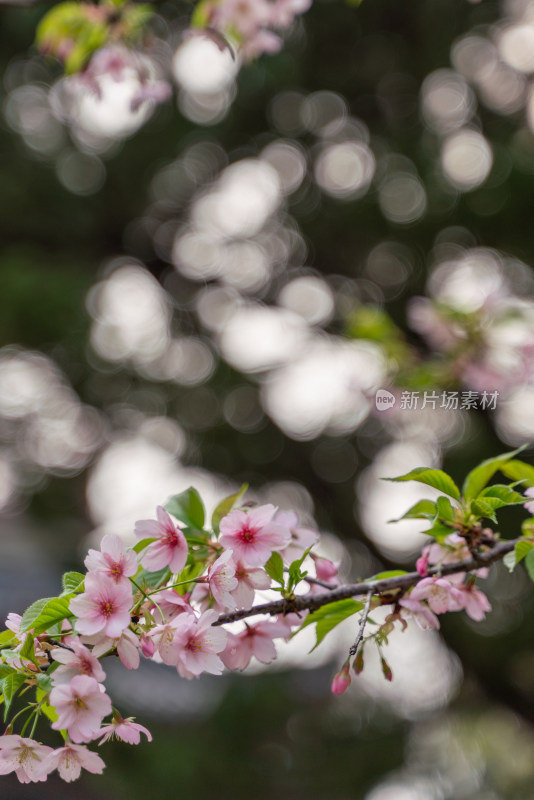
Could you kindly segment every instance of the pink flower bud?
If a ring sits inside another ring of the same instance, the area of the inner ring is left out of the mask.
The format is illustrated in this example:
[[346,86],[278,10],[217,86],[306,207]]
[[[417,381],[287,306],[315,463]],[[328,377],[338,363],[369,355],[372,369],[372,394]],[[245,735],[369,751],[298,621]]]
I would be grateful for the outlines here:
[[338,695],[344,693],[351,683],[350,670],[350,663],[348,659],[340,670],[334,677],[331,688],[332,693]]
[[315,561],[316,577],[320,580],[328,582],[336,578],[338,573],[337,567],[329,559],[317,558]]
[[155,651],[155,647],[153,639],[143,634],[141,637],[141,649],[143,654],[147,659],[153,656]]
[[418,573],[421,577],[426,577],[428,573],[429,556],[429,552],[423,552],[423,554],[417,559],[416,564],[416,569]]

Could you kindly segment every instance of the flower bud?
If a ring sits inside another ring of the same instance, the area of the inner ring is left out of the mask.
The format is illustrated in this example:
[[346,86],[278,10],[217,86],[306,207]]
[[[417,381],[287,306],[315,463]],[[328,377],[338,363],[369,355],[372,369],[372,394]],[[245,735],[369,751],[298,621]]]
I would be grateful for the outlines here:
[[391,669],[384,658],[382,656],[381,658],[381,665],[384,676],[387,680],[391,682],[393,679],[393,674]]
[[353,669],[356,675],[360,675],[364,668],[363,648],[360,648],[357,654],[353,664]]
[[344,693],[351,683],[350,670],[350,662],[347,658],[347,660],[339,671],[334,677],[331,688],[332,693],[338,695]]
[[155,651],[155,646],[152,638],[147,636],[144,633],[141,637],[141,650],[143,654],[147,659],[153,656]]

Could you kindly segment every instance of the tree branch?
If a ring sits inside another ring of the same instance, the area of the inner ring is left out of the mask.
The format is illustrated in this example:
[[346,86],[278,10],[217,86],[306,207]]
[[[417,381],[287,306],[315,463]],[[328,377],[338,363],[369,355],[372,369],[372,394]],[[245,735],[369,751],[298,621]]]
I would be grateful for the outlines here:
[[[236,621],[260,614],[276,615],[306,610],[313,611],[329,603],[361,595],[375,594],[384,595],[394,594],[400,590],[405,591],[419,582],[423,577],[416,572],[374,581],[367,581],[341,586],[323,593],[299,595],[291,600],[283,599],[257,605],[249,609],[241,609],[220,615],[214,624],[215,626]],[[499,542],[489,551],[475,555],[467,561],[445,564],[428,569],[425,577],[436,576],[445,576],[462,572],[468,572],[488,566],[501,559],[515,548],[516,543],[525,539],[521,537],[516,539]]]

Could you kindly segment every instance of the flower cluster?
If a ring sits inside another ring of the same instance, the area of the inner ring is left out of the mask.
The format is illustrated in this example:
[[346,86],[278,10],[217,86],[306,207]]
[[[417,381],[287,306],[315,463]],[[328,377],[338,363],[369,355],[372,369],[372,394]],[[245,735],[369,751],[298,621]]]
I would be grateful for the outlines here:
[[305,12],[310,8],[312,0],[218,0],[203,0],[197,9],[196,18],[203,21],[208,33],[221,35],[223,39],[236,47],[241,60],[245,62],[252,60],[264,53],[276,53],[281,49],[282,39],[272,29],[280,31],[290,28],[296,16]]
[[[138,669],[142,657],[174,667],[182,678],[193,679],[204,673],[219,675],[225,670],[245,670],[253,657],[265,665],[277,658],[276,640],[286,640],[302,628],[315,623],[318,644],[338,623],[359,612],[360,618],[356,640],[332,685],[333,694],[343,693],[351,682],[351,670],[358,674],[364,669],[364,648],[370,641],[378,647],[383,674],[388,681],[394,676],[381,651],[394,627],[404,630],[411,616],[425,629],[439,628],[439,614],[463,610],[472,620],[481,621],[492,606],[476,584],[492,562],[505,557],[511,569],[534,548],[534,519],[525,521],[523,538],[501,543],[491,529],[482,526],[482,518],[507,505],[523,505],[533,512],[534,469],[515,458],[516,450],[475,468],[466,479],[463,498],[452,478],[440,470],[420,468],[394,480],[417,480],[445,492],[437,501],[421,501],[406,513],[406,517],[427,519],[432,525],[427,532],[435,540],[423,548],[415,573],[383,573],[359,584],[339,586],[337,566],[314,551],[319,539],[317,531],[300,525],[297,513],[279,510],[271,504],[238,506],[244,490],[222,501],[212,516],[211,528],[206,525],[204,505],[194,488],[172,498],[166,508],[158,507],[154,518],[135,523],[136,544],[129,550],[117,535],[105,535],[99,550],[90,549],[85,561],[86,573],[68,572],[63,577],[63,594],[35,602],[21,616],[10,613],[0,637],[0,680],[8,725],[0,741],[0,775],[15,772],[21,782],[44,781],[54,769],[66,782],[78,778],[82,769],[101,774],[105,762],[88,746],[115,738],[134,745],[151,732],[113,707],[105,687],[105,658],[118,658],[126,669]],[[55,750],[34,738],[39,721],[46,718],[64,740]],[[24,696],[33,689],[36,697],[8,720],[14,696]],[[484,486],[498,468],[515,480],[509,485]],[[255,605],[256,592],[270,589],[277,599]],[[368,616],[379,605],[389,609],[382,624]],[[518,483],[530,482],[525,496],[514,489]],[[23,721],[18,734],[14,727],[20,717]],[[365,596],[365,604],[351,598]],[[260,619],[249,623],[248,618],[260,615]]]
[[[275,554],[280,560],[280,587],[284,585],[283,564],[299,563],[319,538],[315,531],[299,527],[297,514],[279,511],[272,505],[231,510],[219,519],[215,532],[204,530],[204,509],[199,519],[176,523],[162,506],[156,509],[156,518],[137,522],[134,529],[139,544],[129,550],[117,535],[105,535],[98,551],[91,548],[85,560],[86,574],[70,573],[63,577],[66,590],[62,597],[54,599],[59,618],[53,626],[44,622],[48,606],[41,601],[26,611],[23,617],[10,613],[0,646],[10,645],[2,650],[2,680],[14,683],[13,696],[19,687],[36,687],[38,701],[22,710],[29,714],[19,735],[12,732],[18,713],[0,739],[0,774],[15,771],[21,782],[43,781],[55,769],[66,782],[78,778],[82,768],[99,774],[105,762],[87,746],[98,739],[100,745],[113,738],[137,745],[143,732],[150,741],[150,731],[113,709],[104,684],[106,675],[100,660],[117,656],[126,669],[137,669],[142,656],[175,667],[180,676],[190,679],[205,673],[220,675],[225,668],[243,670],[254,656],[264,664],[276,658],[275,639],[288,637],[294,627],[302,623],[302,615],[288,615],[279,621],[264,620],[229,631],[215,624],[220,614],[252,607],[257,590],[269,589],[273,578],[268,562]],[[63,746],[55,750],[32,739],[38,720],[42,714],[53,720],[51,727],[65,737]],[[317,574],[337,575],[335,566],[325,559],[318,559]],[[23,736],[32,721],[31,736]],[[188,498],[200,498],[190,489]]]

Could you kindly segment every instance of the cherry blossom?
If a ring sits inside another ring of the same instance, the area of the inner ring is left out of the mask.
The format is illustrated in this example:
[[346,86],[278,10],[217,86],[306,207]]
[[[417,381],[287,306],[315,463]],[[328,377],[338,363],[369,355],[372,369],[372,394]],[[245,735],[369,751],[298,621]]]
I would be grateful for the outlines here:
[[238,608],[250,608],[254,602],[255,590],[268,589],[271,585],[271,579],[264,569],[246,566],[242,561],[238,561],[235,566],[235,577],[237,581],[237,588],[232,591],[232,595]]
[[132,744],[139,744],[141,739],[141,733],[144,733],[149,741],[152,741],[152,736],[146,727],[134,722],[132,718],[125,719],[116,713],[110,725],[102,727],[98,733],[94,738],[98,738],[103,734],[99,744],[100,745],[113,738]]
[[119,637],[113,638],[102,636],[97,637],[94,641],[94,646],[92,652],[94,656],[98,658],[112,650],[116,650],[122,664],[128,669],[138,669],[140,662],[140,658],[139,651],[141,647],[141,643],[138,637],[130,629],[124,629]]
[[244,630],[238,634],[230,634],[226,648],[221,655],[224,664],[230,669],[242,670],[246,668],[254,655],[261,663],[267,664],[273,661],[277,654],[273,638],[285,638],[287,634],[287,626],[280,622],[262,621],[251,625],[247,624]]
[[42,745],[30,738],[23,738],[19,735],[9,734],[0,737],[0,775],[5,775],[14,771],[21,783],[37,782],[46,780],[47,774],[43,769],[43,761],[48,754],[52,752],[52,748]]
[[208,569],[207,577],[210,590],[215,600],[221,608],[236,608],[236,601],[231,592],[238,587],[238,580],[235,575],[235,566],[232,560],[233,552],[227,549]]
[[56,647],[51,650],[50,654],[53,659],[61,664],[52,674],[52,679],[55,685],[69,683],[75,675],[86,675],[93,678],[101,683],[106,677],[98,659],[93,652],[92,652],[79,641],[72,640],[69,645],[69,649],[65,647]]
[[426,600],[431,610],[436,614],[441,614],[453,609],[456,604],[461,601],[461,595],[458,589],[449,581],[443,578],[428,577],[421,580],[410,593],[410,599],[417,601]]
[[275,506],[268,504],[247,511],[240,510],[233,511],[221,520],[220,527],[221,536],[220,541],[224,547],[233,550],[234,556],[237,560],[242,560],[250,566],[262,566],[269,558],[273,550],[281,550],[289,544],[291,535],[287,528],[272,520],[276,510]]
[[287,529],[290,535],[290,540],[288,544],[281,552],[284,562],[287,566],[293,561],[301,557],[305,550],[317,543],[319,536],[317,531],[307,528],[299,527],[299,518],[295,511],[278,511],[274,517],[274,521]]
[[88,571],[101,573],[112,579],[117,583],[122,582],[130,586],[128,578],[135,576],[138,569],[137,555],[133,550],[127,551],[123,541],[118,535],[108,534],[102,540],[100,552],[90,548],[84,563]]
[[438,618],[423,602],[413,599],[411,595],[410,596],[403,598],[399,601],[399,605],[408,612],[409,616],[413,616],[420,627],[424,630],[439,629],[440,625]]
[[202,671],[217,675],[222,673],[224,664],[218,655],[225,648],[227,632],[221,628],[215,628],[211,625],[217,618],[217,612],[213,610],[208,610],[197,620],[190,615],[184,614],[176,618],[172,623],[175,628],[175,634],[172,646],[177,655],[177,667],[180,674],[184,677],[198,676]]
[[58,720],[51,725],[56,730],[67,729],[69,735],[74,743],[90,742],[99,729],[102,719],[110,713],[112,709],[110,699],[99,684],[94,678],[83,675],[73,677],[69,685],[62,685],[54,687],[50,693],[50,702],[58,714]]
[[85,592],[70,600],[69,608],[78,618],[75,624],[76,630],[82,634],[91,635],[101,631],[110,637],[118,637],[130,623],[130,610],[132,603],[132,591],[130,587],[114,581],[101,573],[88,573],[85,582]]
[[187,542],[181,530],[172,520],[170,516],[163,507],[157,506],[157,520],[143,520],[136,522],[135,533],[140,539],[147,538],[154,538],[158,540],[151,543],[142,554],[141,559],[143,566],[151,571],[157,571],[169,565],[172,573],[179,573],[183,568],[187,560],[188,550]]
[[102,774],[105,764],[101,757],[83,745],[68,742],[65,746],[50,752],[44,759],[42,763],[42,771],[45,776],[42,780],[46,779],[46,775],[55,769],[57,769],[61,778],[67,782],[73,781],[79,778],[82,768],[94,774]]
[[469,617],[475,621],[480,621],[484,619],[486,612],[491,611],[491,605],[485,594],[481,591],[472,583],[457,585],[457,589],[460,593],[454,607],[451,607],[451,611],[464,609]]

